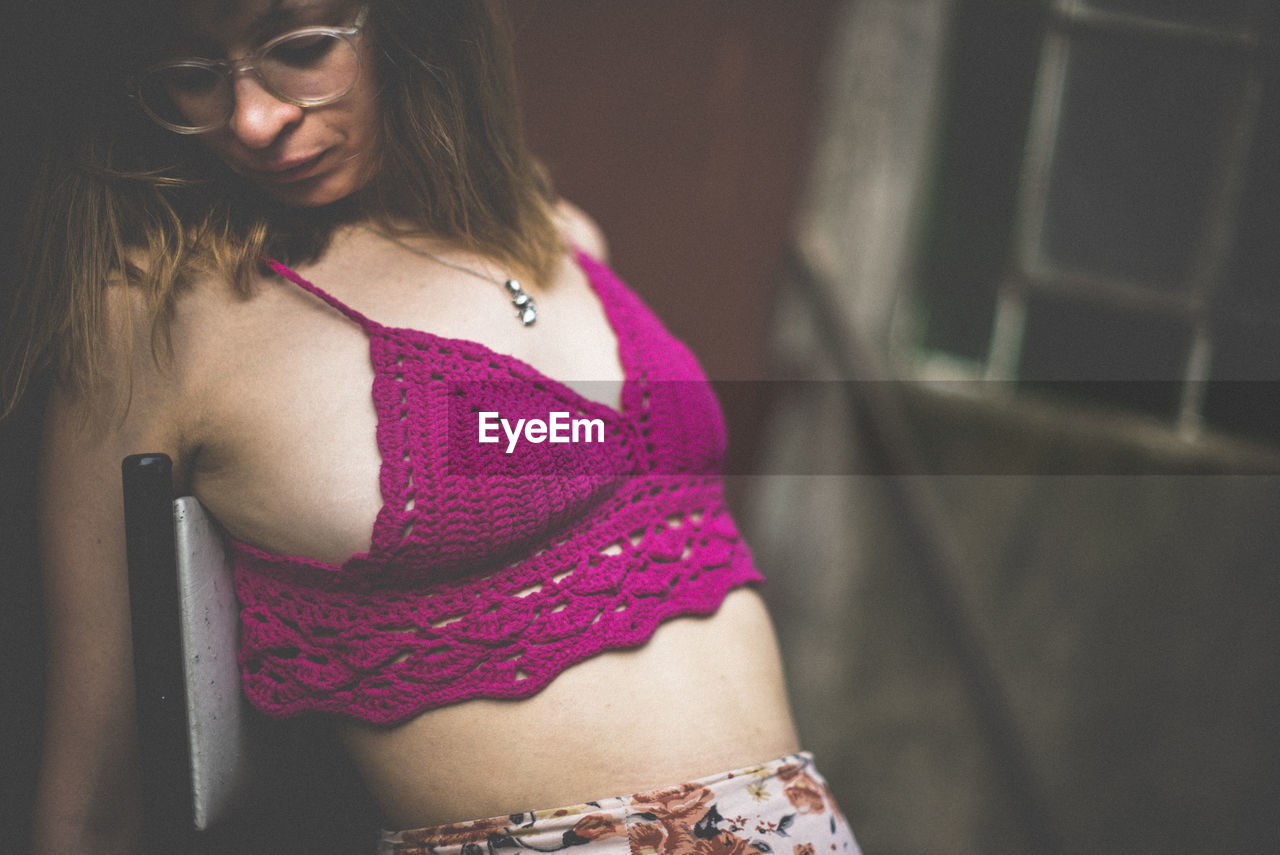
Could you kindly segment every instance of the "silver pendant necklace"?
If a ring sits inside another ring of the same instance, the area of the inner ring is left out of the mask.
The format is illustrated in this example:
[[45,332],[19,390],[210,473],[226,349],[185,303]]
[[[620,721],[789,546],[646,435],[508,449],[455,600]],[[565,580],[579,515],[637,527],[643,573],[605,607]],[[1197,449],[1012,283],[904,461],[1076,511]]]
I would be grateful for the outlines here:
[[537,321],[537,308],[534,300],[523,288],[520,282],[513,278],[501,279],[446,259],[426,250],[415,247],[392,235],[387,234],[362,224],[361,228],[389,241],[414,254],[428,258],[440,264],[502,287],[509,296],[517,318],[524,327],[531,327]]

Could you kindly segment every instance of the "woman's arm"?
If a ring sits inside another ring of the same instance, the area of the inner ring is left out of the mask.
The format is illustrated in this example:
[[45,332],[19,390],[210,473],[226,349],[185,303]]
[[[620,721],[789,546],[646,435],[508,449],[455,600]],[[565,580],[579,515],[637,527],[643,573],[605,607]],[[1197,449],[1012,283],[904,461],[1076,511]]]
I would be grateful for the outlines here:
[[[44,742],[37,790],[34,843],[37,854],[136,852],[140,827],[139,792],[131,641],[120,463],[125,455],[142,451],[174,452],[176,445],[163,417],[165,384],[151,357],[147,327],[136,337],[125,335],[128,325],[112,323],[116,331],[106,350],[110,365],[103,388],[91,400],[60,387],[52,392],[46,415],[40,474],[39,523],[46,620],[48,663]],[[126,294],[115,294],[117,303],[133,303]]]
[[133,686],[122,505],[118,457],[113,472],[107,463],[120,442],[78,423],[84,416],[80,405],[64,391],[54,391],[49,407],[41,472],[40,539],[46,610],[48,669],[44,741],[37,795],[35,837],[37,853],[128,852],[136,845],[139,821]]

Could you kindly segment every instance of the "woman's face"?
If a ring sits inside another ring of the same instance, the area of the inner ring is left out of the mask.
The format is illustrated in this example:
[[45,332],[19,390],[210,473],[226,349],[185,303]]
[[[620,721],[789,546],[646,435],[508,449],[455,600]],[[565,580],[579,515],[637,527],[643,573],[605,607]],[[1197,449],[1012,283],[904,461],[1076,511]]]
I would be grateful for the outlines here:
[[[334,103],[305,107],[275,98],[252,72],[243,69],[234,75],[234,112],[225,126],[198,138],[227,165],[286,206],[313,207],[335,202],[359,190],[370,178],[377,153],[379,118],[371,46],[363,33],[358,39],[360,74],[352,90]],[[347,0],[193,0],[188,6],[187,37],[190,41],[174,48],[174,56],[194,55],[212,59],[240,59],[274,36],[308,26],[350,27],[361,7]]]

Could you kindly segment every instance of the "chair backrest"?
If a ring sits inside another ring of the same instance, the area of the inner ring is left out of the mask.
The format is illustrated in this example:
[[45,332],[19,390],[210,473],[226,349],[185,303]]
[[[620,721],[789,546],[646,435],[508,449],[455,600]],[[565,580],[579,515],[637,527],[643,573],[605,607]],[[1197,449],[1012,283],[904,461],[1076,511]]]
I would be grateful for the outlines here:
[[148,817],[177,835],[185,827],[205,831],[225,817],[243,796],[252,778],[254,751],[237,667],[238,607],[234,591],[231,560],[217,526],[193,496],[173,497],[171,460],[165,455],[131,455],[122,463],[139,729]]
[[184,661],[186,715],[188,728],[193,797],[193,821],[196,828],[204,830],[224,816],[250,782],[253,757],[237,658],[239,625],[231,559],[220,531],[195,497],[187,496],[174,500],[173,509],[179,601]]

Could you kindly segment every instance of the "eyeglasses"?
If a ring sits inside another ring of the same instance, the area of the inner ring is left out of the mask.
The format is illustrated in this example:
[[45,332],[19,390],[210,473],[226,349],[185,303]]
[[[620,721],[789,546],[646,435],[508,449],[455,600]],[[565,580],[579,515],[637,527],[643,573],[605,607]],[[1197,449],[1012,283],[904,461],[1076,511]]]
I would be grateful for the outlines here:
[[279,100],[305,107],[328,104],[341,98],[353,89],[359,74],[358,50],[355,40],[364,26],[367,8],[362,9],[351,27],[307,27],[281,34],[242,59],[217,61],[198,58],[179,59],[149,67],[131,81],[131,93],[151,119],[163,127],[180,134],[202,134],[225,127],[235,109],[233,77],[243,70],[252,72],[266,90]]

